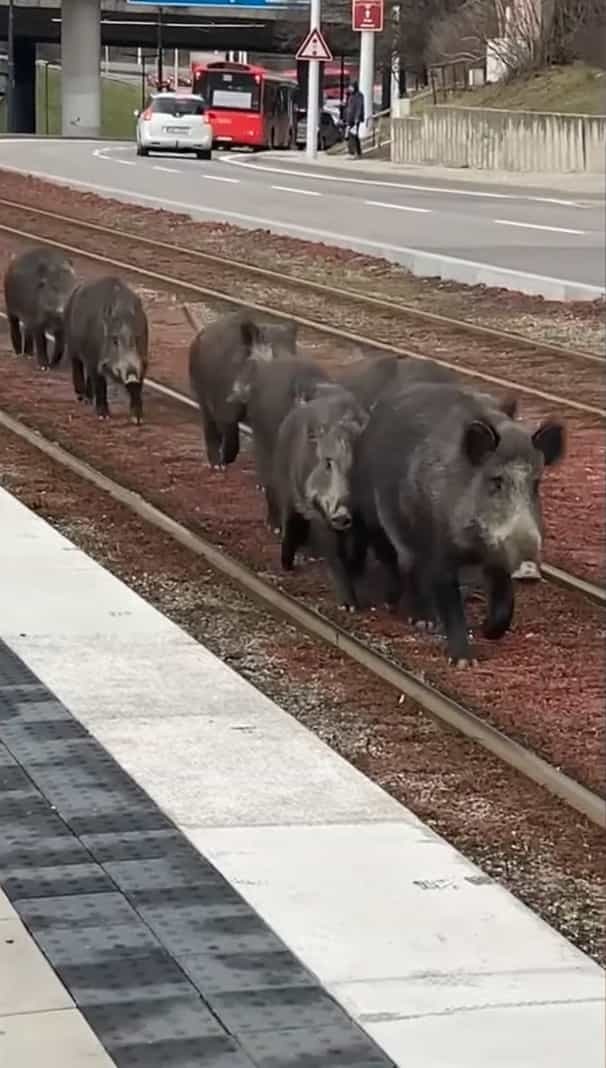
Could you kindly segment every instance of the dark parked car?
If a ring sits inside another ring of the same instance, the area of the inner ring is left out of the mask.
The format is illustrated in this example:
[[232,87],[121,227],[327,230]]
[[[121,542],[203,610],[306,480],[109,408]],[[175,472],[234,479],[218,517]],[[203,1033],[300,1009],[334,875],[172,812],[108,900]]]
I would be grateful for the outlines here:
[[[320,118],[320,125],[318,133],[318,150],[324,150],[330,148],[341,140],[343,136],[342,131],[337,124],[332,114],[326,110],[322,110]],[[297,121],[296,140],[297,148],[302,148],[306,145],[307,117],[306,109],[298,109],[297,114]]]

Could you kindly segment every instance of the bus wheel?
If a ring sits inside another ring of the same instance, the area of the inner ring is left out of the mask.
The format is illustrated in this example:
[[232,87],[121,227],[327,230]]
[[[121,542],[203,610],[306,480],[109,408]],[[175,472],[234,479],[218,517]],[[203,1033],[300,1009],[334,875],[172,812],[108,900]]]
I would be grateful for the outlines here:
[[196,157],[200,160],[210,160],[212,157],[212,153],[210,149],[205,150],[200,150],[196,151]]

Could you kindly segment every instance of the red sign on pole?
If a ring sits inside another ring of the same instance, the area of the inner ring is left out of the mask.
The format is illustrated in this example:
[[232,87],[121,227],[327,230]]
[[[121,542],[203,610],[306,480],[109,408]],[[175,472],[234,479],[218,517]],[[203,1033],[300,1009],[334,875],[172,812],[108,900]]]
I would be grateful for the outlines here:
[[380,32],[383,30],[384,18],[384,5],[383,0],[353,0],[352,21],[352,26],[354,31],[371,31]]

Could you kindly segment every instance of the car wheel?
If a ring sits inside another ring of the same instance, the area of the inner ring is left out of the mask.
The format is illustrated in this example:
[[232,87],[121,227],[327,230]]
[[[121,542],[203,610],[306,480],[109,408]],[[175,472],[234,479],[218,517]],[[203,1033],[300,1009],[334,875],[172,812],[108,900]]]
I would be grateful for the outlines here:
[[205,150],[200,150],[196,151],[196,157],[201,160],[210,160],[212,157],[212,151],[209,149]]
[[149,148],[145,147],[140,144],[137,144],[136,152],[138,156],[149,156]]

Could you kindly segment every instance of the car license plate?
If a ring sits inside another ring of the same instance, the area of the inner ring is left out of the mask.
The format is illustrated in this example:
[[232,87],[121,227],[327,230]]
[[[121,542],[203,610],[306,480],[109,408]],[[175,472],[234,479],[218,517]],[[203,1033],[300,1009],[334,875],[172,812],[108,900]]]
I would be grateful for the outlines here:
[[190,129],[181,127],[167,126],[165,128],[165,132],[171,134],[178,134],[187,135],[190,133]]

